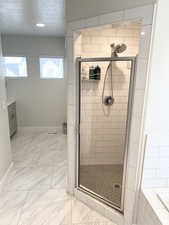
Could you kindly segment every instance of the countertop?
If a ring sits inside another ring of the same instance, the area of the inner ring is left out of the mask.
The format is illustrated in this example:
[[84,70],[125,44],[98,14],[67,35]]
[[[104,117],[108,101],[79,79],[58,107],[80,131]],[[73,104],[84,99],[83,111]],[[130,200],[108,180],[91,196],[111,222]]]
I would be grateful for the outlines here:
[[17,101],[13,98],[8,98],[7,101],[7,106],[11,105],[13,103]]

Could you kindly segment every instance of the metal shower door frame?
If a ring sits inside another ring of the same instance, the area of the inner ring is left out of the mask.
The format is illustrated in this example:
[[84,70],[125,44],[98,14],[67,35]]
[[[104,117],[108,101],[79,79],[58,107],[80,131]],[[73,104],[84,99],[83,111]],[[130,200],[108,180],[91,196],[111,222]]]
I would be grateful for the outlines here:
[[[134,90],[135,80],[135,73],[136,67],[137,57],[117,57],[95,58],[82,58],[80,57],[76,59],[76,70],[77,68],[76,85],[77,90],[76,94],[77,98],[76,105],[77,111],[76,132],[77,141],[76,160],[76,179],[75,188],[83,192],[97,200],[98,200],[107,205],[121,212],[122,214],[124,211],[124,201],[126,185],[127,165],[128,156],[129,144],[129,139],[131,124],[132,111],[133,103]],[[116,61],[125,62],[131,62],[130,79],[128,98],[127,113],[126,125],[125,134],[125,145],[124,150],[125,150],[123,163],[123,171],[122,188],[121,203],[120,207],[119,207],[115,205],[98,194],[84,187],[79,183],[80,179],[80,125],[81,103],[81,63],[84,62],[118,62]]]

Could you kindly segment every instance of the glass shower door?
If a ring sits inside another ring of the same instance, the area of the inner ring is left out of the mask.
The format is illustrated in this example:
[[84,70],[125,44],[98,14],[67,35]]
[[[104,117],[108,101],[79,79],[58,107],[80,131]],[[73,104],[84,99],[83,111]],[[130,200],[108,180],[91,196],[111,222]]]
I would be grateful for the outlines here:
[[79,124],[80,130],[79,134],[78,167],[78,188],[109,205],[112,206],[121,211],[123,210],[123,203],[125,179],[125,171],[127,160],[128,137],[129,133],[130,120],[132,101],[132,97],[134,74],[134,68],[135,58],[130,57],[120,58],[107,58],[85,59],[79,59]]

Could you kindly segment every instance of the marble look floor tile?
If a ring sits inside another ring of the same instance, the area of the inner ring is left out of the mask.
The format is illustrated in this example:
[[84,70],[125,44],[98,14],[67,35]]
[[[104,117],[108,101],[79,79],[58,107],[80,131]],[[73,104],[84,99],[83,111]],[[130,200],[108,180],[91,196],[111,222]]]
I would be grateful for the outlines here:
[[59,135],[55,134],[51,134],[51,135],[47,133],[39,133],[41,134],[37,134],[34,138],[32,142],[32,145],[35,146],[39,147],[43,150],[49,149],[48,150],[52,149],[56,149],[57,146],[58,148],[58,144],[59,142],[58,137],[60,137]]
[[39,158],[38,165],[43,166],[43,165],[47,165],[54,166],[61,162],[65,160],[66,156],[65,153],[57,150],[48,150],[41,152],[41,154]]
[[33,139],[32,135],[21,135],[17,134],[17,135],[13,137],[11,143],[12,151],[19,151],[25,149],[29,149],[33,140]]
[[66,151],[67,142],[66,137],[65,135],[62,135],[58,136],[58,142],[57,143],[58,149],[65,151]]
[[7,179],[5,183],[4,188],[6,191],[17,190],[32,190],[45,189],[50,188],[52,179],[52,167],[16,167],[14,166]]
[[13,155],[13,159],[15,166],[20,167],[26,167],[37,166],[39,158],[40,158],[40,154],[39,150],[35,149],[30,149],[32,150],[25,150],[17,152],[16,151]]
[[9,174],[3,190],[3,194],[0,195],[0,225],[69,225],[73,224],[104,225],[113,225],[111,222],[81,202],[75,199],[66,193],[66,173],[67,169],[66,150],[66,136],[60,134],[52,135],[42,132],[37,133],[21,134],[16,135],[12,140],[12,150],[14,162],[14,166]]
[[45,165],[52,165],[54,164],[54,160],[56,157],[57,152],[53,151],[46,150],[45,152],[44,150],[42,154],[42,151],[38,161],[38,165],[42,166]]
[[27,194],[27,192],[19,191],[21,192],[2,192],[0,195],[0,225],[18,225],[18,221],[21,213],[22,208],[25,202]]
[[[71,199],[63,199],[61,201],[61,192],[56,190],[49,190],[46,192],[30,192],[28,196],[27,201],[23,208],[21,218],[19,224],[20,225],[56,225],[71,224]],[[66,195],[63,194],[62,198]]]
[[75,199],[73,200],[72,201],[72,223],[109,223],[110,221],[106,218],[101,215],[95,211],[91,209],[83,203]]
[[54,167],[53,175],[52,180],[52,186],[50,187],[55,188],[66,188],[67,182],[67,163],[65,159],[64,161],[63,161],[59,163],[58,164],[58,165]]

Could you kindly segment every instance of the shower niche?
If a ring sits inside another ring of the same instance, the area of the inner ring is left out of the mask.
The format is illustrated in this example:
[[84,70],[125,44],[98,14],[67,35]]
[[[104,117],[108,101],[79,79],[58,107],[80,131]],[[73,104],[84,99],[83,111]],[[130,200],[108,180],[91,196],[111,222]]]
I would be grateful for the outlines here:
[[[77,58],[78,84],[78,124],[79,130],[78,134],[77,167],[77,175],[76,188],[81,191],[82,191],[96,199],[122,212],[124,207],[124,196],[128,148],[132,103],[134,85],[135,57],[119,57],[112,54],[112,57],[98,58]],[[100,69],[100,77],[99,82],[84,82],[84,80],[90,80],[89,72],[89,68],[98,66]],[[88,79],[85,79],[84,72],[86,75],[86,70]]]
[[83,65],[81,69],[82,80],[87,81],[97,81],[101,79],[101,69],[99,65],[97,65],[91,64],[93,65],[88,66],[90,65]]

